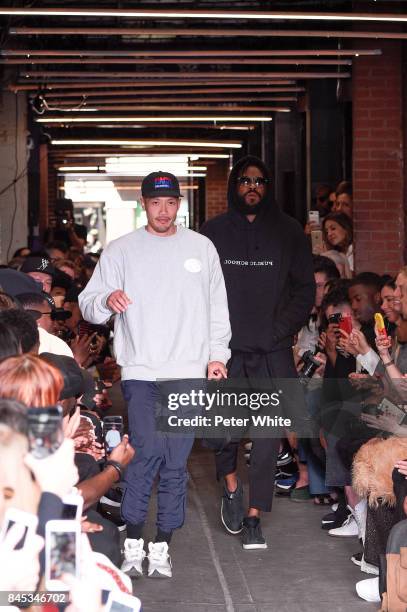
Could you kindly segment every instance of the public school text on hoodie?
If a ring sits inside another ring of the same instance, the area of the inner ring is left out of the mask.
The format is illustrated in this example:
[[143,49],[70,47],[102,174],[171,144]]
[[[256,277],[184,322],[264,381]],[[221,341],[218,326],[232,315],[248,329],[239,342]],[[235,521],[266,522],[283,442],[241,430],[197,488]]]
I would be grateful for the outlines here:
[[207,238],[182,227],[177,227],[177,233],[167,237],[152,235],[144,227],[111,242],[105,249],[86,288],[79,296],[79,305],[85,320],[95,323],[104,323],[113,315],[106,305],[107,297],[117,289],[123,290],[132,301],[125,312],[115,317],[114,348],[117,361],[122,368],[122,379],[148,380],[153,381],[160,378],[204,378],[208,361],[219,361],[226,363],[230,356],[229,343],[231,335],[225,285],[218,255],[214,246]]
[[315,287],[311,249],[300,225],[297,221],[281,211],[274,202],[270,193],[266,193],[264,205],[252,223],[236,208],[237,179],[240,169],[249,165],[259,167],[267,179],[269,173],[262,161],[255,157],[246,157],[237,163],[230,174],[228,186],[228,212],[206,222],[200,231],[213,241],[218,251],[225,279],[232,330],[231,349],[237,351],[266,353],[293,346],[293,337],[307,321],[314,303]]

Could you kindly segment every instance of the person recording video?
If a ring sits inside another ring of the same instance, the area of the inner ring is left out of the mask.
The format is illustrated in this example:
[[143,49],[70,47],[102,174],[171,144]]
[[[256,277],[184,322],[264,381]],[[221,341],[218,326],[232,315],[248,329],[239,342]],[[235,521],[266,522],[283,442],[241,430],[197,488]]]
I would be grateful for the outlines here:
[[55,207],[55,219],[45,233],[44,238],[45,243],[53,241],[60,241],[64,243],[69,247],[73,247],[77,249],[82,253],[87,241],[87,228],[83,225],[75,223],[73,203],[71,199],[57,199]]

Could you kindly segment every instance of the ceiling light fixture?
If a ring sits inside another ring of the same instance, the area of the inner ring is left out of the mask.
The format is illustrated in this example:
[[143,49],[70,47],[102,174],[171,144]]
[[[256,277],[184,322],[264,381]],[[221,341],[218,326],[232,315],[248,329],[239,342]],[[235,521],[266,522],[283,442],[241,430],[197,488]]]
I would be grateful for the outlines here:
[[[43,118],[45,117],[36,118],[36,122],[45,124],[56,123],[126,123],[163,122],[188,122],[195,121],[200,122],[213,121],[217,122],[240,121],[252,121],[267,122],[272,120],[272,117],[252,116],[231,117],[229,116],[208,116],[186,117],[126,117],[93,117],[77,117]],[[290,108],[283,111],[290,112]]]
[[185,79],[187,75],[189,81],[193,85],[193,79],[216,78],[224,81],[229,78],[232,79],[263,79],[267,78],[272,79],[285,78],[289,79],[322,78],[348,78],[351,76],[349,72],[293,72],[250,72],[246,71],[232,72],[215,72],[211,71],[186,74],[182,72],[133,72],[108,71],[104,72],[98,71],[93,72],[89,71],[42,71],[34,72],[26,71],[19,76],[26,78],[86,78],[84,79],[105,77],[110,79],[115,78],[154,79]]
[[135,147],[152,146],[175,147],[193,147],[226,148],[240,149],[242,145],[241,143],[233,142],[211,142],[193,141],[171,140],[156,140],[152,139],[148,140],[143,139],[141,140],[113,140],[69,139],[52,139],[50,144],[60,146],[122,146]]
[[142,19],[205,19],[228,20],[259,20],[263,21],[270,20],[323,21],[359,21],[391,23],[407,23],[407,16],[402,14],[376,13],[332,13],[287,11],[283,12],[271,11],[249,11],[241,12],[209,10],[205,11],[199,10],[149,10],[97,9],[29,8],[19,8],[10,7],[0,9],[0,15],[17,16],[41,16],[64,17],[107,17],[116,18],[120,17]]

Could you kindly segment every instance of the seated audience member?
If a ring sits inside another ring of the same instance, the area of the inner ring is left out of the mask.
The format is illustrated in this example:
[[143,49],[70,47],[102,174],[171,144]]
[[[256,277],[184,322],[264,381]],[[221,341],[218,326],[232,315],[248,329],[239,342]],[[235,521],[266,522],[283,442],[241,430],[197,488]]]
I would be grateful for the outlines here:
[[19,308],[19,304],[17,304],[16,300],[10,295],[1,291],[0,292],[0,311],[12,309],[17,309]]
[[13,308],[9,310],[0,311],[0,324],[2,324],[9,328],[17,339],[21,348],[22,353],[27,353],[38,354],[39,346],[39,335],[38,328],[35,321],[31,315],[23,310]]
[[335,202],[332,208],[332,212],[339,213],[343,213],[352,219],[353,213],[353,196],[352,183],[345,181],[343,181],[337,185],[336,192]]
[[66,258],[68,250],[67,246],[64,242],[55,240],[55,241],[47,243],[44,247],[44,251],[51,262],[54,265],[58,262]]
[[75,265],[71,260],[67,259],[63,259],[56,262],[55,267],[59,270],[60,270],[66,274],[71,278],[71,281],[75,281],[77,276],[77,270]]
[[335,250],[331,249],[332,250],[324,251],[323,256],[330,259],[336,266],[340,274],[340,278],[346,279],[350,279],[354,276],[350,268],[348,259],[345,254]]
[[44,292],[50,293],[52,285],[52,281],[55,271],[55,269],[48,259],[38,256],[31,256],[26,258],[21,268],[21,272],[25,273],[36,281],[41,287]]
[[0,322],[0,361],[9,357],[21,354],[21,348],[20,343],[15,335],[11,329],[3,323]]
[[18,296],[19,301],[24,310],[32,316],[36,322],[38,327],[40,342],[39,353],[47,352],[65,355],[73,358],[73,354],[68,344],[56,335],[56,324],[57,320],[66,320],[68,313],[63,310],[59,311],[51,306],[49,302],[44,295],[32,293],[26,293]]
[[331,213],[323,219],[322,226],[323,236],[326,247],[326,251],[330,252],[332,250],[337,251],[346,256],[350,269],[353,273],[354,266],[353,255],[353,228],[351,219],[343,213]]
[[31,255],[31,250],[27,247],[23,247],[16,250],[13,255],[13,259],[14,258],[18,257],[25,258]]
[[2,268],[0,271],[0,287],[1,291],[6,293],[13,297],[19,294],[28,292],[41,293],[42,288],[34,279],[22,272],[6,268]]
[[375,338],[374,327],[375,323],[374,316],[375,312],[380,312],[381,302],[381,277],[373,272],[364,272],[359,274],[350,281],[349,288],[349,298],[354,316],[361,326],[361,329],[371,347],[375,346]]

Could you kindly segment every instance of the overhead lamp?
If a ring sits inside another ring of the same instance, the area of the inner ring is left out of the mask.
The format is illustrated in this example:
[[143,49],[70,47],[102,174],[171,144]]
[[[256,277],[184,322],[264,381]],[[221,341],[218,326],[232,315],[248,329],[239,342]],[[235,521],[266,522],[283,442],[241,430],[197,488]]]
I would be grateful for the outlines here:
[[[85,170],[73,173],[69,173],[61,172],[57,174],[62,175],[67,174],[72,177],[103,177],[137,177],[141,176],[140,173],[134,172],[124,172],[112,173],[114,172],[96,173],[89,172]],[[204,178],[207,176],[206,173],[178,173],[176,178]]]
[[216,154],[206,153],[203,153],[199,154],[189,156],[189,158],[192,161],[205,158],[222,159],[229,159],[229,155],[225,154]]
[[284,20],[307,21],[360,21],[392,23],[407,22],[407,16],[402,14],[358,13],[336,13],[304,12],[250,11],[240,12],[211,10],[213,11],[191,10],[150,10],[96,9],[26,8],[19,8],[10,7],[0,9],[0,15],[17,16],[41,16],[64,17],[107,17],[116,18],[120,17],[142,19],[187,19],[246,20]]
[[69,172],[80,171],[105,171],[106,167],[104,166],[60,166],[59,168],[58,166],[58,171],[65,171]]
[[[113,117],[95,117],[84,117],[36,118],[36,122],[48,124],[53,123],[126,123],[141,123],[148,122],[152,123],[163,122],[192,122],[190,121],[205,122],[212,121],[217,122],[240,121],[242,120],[264,122],[272,121],[271,117],[263,116],[242,116],[238,117],[222,116],[208,116],[186,117]],[[283,111],[290,112],[290,108]]]
[[60,146],[112,146],[135,147],[152,146],[175,147],[192,147],[229,148],[238,149],[242,148],[242,144],[235,142],[211,142],[193,141],[171,140],[138,139],[136,140],[103,140],[85,139],[81,140],[77,139],[52,139],[50,144]]

